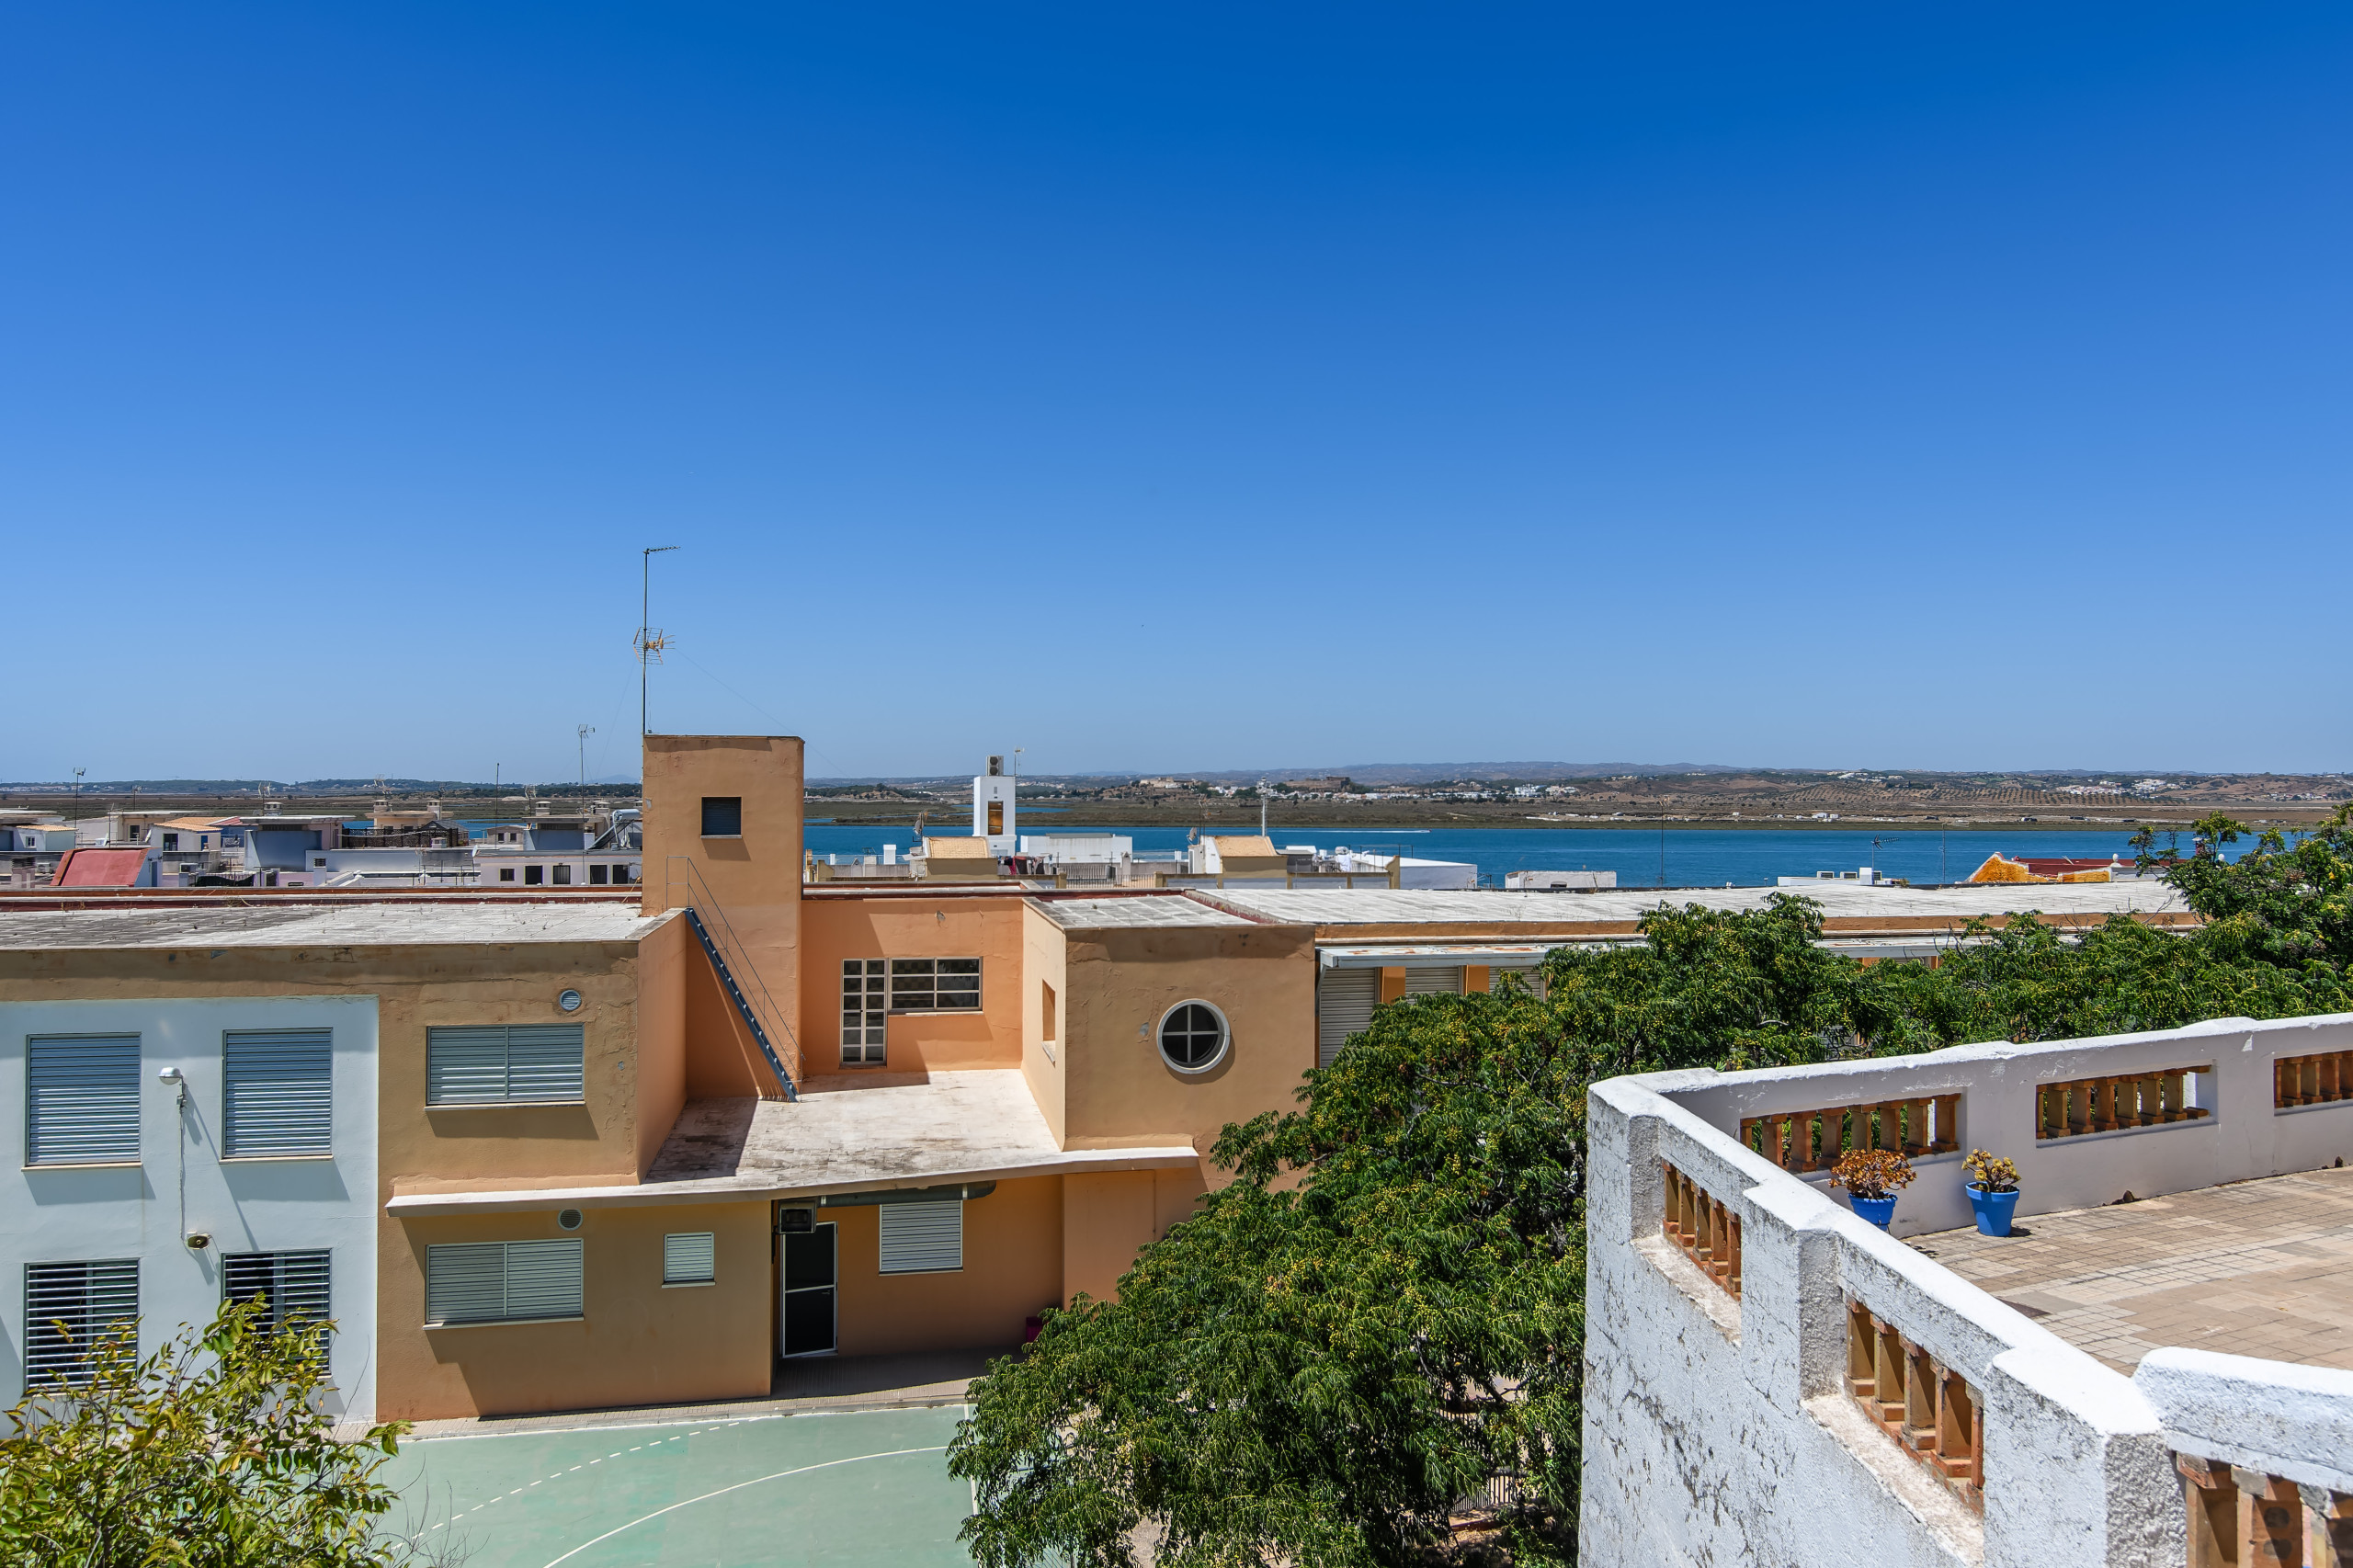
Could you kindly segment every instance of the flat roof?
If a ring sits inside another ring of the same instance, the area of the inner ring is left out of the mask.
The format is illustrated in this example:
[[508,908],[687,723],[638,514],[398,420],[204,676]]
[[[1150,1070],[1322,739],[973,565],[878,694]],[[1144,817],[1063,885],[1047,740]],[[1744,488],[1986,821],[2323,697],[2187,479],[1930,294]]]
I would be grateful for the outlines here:
[[1255,922],[1178,893],[1139,893],[1073,899],[1030,898],[1029,904],[1063,929],[1246,926]]
[[642,1184],[553,1189],[401,1192],[386,1206],[394,1215],[514,1211],[568,1204],[605,1207],[659,1206],[919,1187],[1074,1172],[1196,1167],[1200,1157],[1189,1143],[1103,1150],[1061,1150],[1017,1068],[934,1073],[913,1081],[841,1074],[803,1084],[799,1101],[717,1098],[688,1101]]
[[1872,887],[1827,881],[1801,890],[1772,888],[1681,888],[1561,892],[1371,889],[1199,889],[1197,896],[1276,923],[1339,926],[1353,925],[1415,926],[1527,924],[1558,926],[1634,921],[1663,904],[1734,911],[1762,910],[1774,894],[1797,892],[1821,904],[1825,920],[1849,921],[1875,918],[1964,922],[1973,917],[2034,910],[2057,917],[2148,912],[2187,915],[2188,907],[2176,889],[2157,881],[2097,884],[1971,884],[1941,888]]
[[2353,1369],[2353,1168],[2338,1168],[2240,1182],[2095,1208],[2022,1217],[2008,1238],[1988,1238],[1972,1230],[1915,1235],[1908,1244],[2100,1360],[2128,1375],[2153,1348],[2178,1346],[2317,1366]]
[[642,916],[634,903],[550,903],[504,901],[400,903],[354,900],[347,903],[13,911],[0,906],[0,950],[164,949],[196,946],[252,948],[410,946],[634,941],[670,915]]

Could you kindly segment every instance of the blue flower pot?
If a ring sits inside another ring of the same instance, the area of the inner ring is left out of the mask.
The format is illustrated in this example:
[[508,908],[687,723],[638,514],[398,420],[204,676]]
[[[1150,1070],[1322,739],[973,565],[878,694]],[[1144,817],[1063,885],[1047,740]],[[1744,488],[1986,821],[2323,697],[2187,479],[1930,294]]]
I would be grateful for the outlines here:
[[2010,1234],[2013,1216],[2021,1193],[2016,1190],[2003,1192],[1984,1190],[1972,1185],[1965,1185],[1964,1190],[1973,1210],[1977,1229],[1983,1234],[1992,1237],[2006,1237]]
[[1897,1199],[1893,1196],[1874,1199],[1855,1196],[1850,1198],[1852,1211],[1885,1231],[1889,1227],[1896,1206]]

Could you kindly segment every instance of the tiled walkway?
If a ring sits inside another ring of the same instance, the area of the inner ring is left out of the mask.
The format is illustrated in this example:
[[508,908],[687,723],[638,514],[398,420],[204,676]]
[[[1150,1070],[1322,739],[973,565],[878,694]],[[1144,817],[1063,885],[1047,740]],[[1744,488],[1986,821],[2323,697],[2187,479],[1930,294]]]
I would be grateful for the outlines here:
[[2353,1369],[2353,1167],[2244,1182],[2118,1205],[2021,1217],[2012,1237],[1994,1240],[1969,1230],[1921,1235],[1911,1244],[2112,1367],[2129,1372],[2151,1348],[2174,1346]]

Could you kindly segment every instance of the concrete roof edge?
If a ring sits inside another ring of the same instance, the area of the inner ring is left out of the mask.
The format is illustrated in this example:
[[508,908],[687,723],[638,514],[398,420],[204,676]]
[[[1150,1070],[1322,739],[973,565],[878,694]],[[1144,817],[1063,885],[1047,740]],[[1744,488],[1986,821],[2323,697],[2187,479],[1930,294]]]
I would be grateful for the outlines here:
[[383,1205],[394,1219],[528,1211],[553,1207],[611,1208],[686,1206],[939,1186],[1041,1176],[1198,1167],[1201,1155],[1190,1144],[1064,1152],[1051,1159],[813,1183],[779,1182],[738,1176],[630,1186],[426,1193],[393,1197]]

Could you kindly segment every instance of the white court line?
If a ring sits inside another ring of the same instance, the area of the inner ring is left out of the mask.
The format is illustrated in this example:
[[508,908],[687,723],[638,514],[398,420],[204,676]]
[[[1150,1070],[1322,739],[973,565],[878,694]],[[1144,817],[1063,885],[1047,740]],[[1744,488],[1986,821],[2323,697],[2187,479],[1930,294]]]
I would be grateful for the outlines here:
[[493,1432],[456,1433],[403,1438],[403,1448],[438,1443],[643,1430],[710,1424],[713,1428],[784,1418],[801,1413],[783,1412],[757,1414],[722,1418],[714,1422],[711,1417],[686,1417],[672,1420],[534,1428]]
[[770,1481],[873,1459],[946,1451],[946,1445],[861,1455],[818,1463],[750,1480],[674,1504],[627,1523],[574,1548],[549,1562],[545,1568],[553,1568],[591,1547],[668,1513],[743,1488]]

